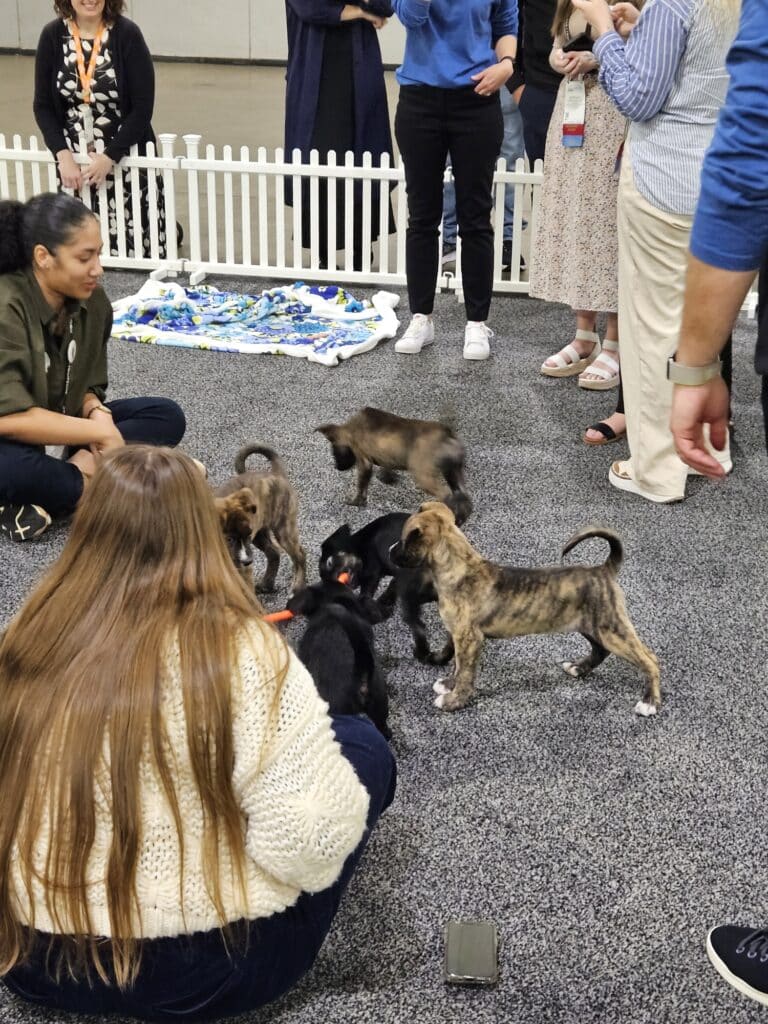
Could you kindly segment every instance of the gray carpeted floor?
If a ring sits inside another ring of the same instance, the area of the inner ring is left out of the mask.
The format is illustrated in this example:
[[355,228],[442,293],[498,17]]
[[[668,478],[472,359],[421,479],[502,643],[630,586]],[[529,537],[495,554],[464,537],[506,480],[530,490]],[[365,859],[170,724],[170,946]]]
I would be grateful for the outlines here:
[[[765,458],[756,380],[751,367],[754,323],[740,325],[736,351],[734,474],[721,484],[693,478],[684,505],[655,506],[610,488],[605,475],[624,447],[588,448],[579,441],[584,426],[612,410],[615,395],[581,391],[573,380],[551,380],[538,375],[539,362],[569,337],[569,311],[527,299],[497,299],[491,314],[496,337],[488,364],[468,364],[461,359],[462,312],[452,297],[440,296],[436,308],[438,341],[420,357],[396,356],[390,342],[333,370],[287,358],[237,356],[113,343],[111,353],[112,396],[163,393],[177,397],[188,413],[187,451],[205,461],[215,481],[228,475],[237,446],[256,438],[279,448],[301,496],[301,533],[314,571],[320,540],[347,517],[357,527],[384,510],[412,510],[421,498],[409,482],[390,489],[374,480],[368,510],[349,510],[341,500],[351,481],[333,469],[328,443],[311,428],[370,404],[414,416],[452,415],[468,448],[468,479],[476,510],[465,530],[477,548],[497,561],[535,565],[557,562],[561,545],[578,526],[597,519],[618,529],[627,547],[621,578],[638,632],[661,658],[665,704],[657,720],[640,720],[631,713],[642,683],[633,668],[611,657],[588,681],[574,682],[556,664],[581,649],[580,637],[535,637],[486,645],[475,704],[453,716],[434,709],[431,685],[438,672],[413,662],[408,633],[397,618],[378,628],[392,693],[394,742],[401,770],[398,797],[379,827],[314,970],[288,998],[245,1020],[280,1024],[501,1021],[527,1024],[746,1024],[764,1019],[760,1010],[719,981],[703,950],[707,927],[727,921],[761,924],[768,919],[764,838],[766,701]],[[501,983],[493,990],[448,989],[441,980],[442,928],[450,917],[489,917],[500,926]],[[65,530],[58,527],[35,546],[3,544],[0,622],[6,621],[64,542]],[[0,1021],[50,1021],[60,1017],[29,1009],[0,990]],[[139,277],[112,273],[106,286],[113,299],[137,290]],[[605,557],[598,544],[581,551],[582,559]],[[290,582],[287,559],[279,578],[284,598]]]

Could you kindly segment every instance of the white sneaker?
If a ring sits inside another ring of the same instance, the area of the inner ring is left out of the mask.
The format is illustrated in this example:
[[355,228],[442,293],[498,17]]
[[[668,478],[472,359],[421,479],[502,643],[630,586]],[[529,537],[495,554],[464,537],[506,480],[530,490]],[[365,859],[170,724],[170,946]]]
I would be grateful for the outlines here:
[[413,315],[412,319],[403,336],[395,344],[395,352],[403,354],[418,354],[422,348],[434,343],[434,326],[431,316],[417,313]]
[[465,329],[463,353],[464,360],[487,360],[490,355],[490,348],[489,339],[495,335],[484,322],[478,322],[468,321]]

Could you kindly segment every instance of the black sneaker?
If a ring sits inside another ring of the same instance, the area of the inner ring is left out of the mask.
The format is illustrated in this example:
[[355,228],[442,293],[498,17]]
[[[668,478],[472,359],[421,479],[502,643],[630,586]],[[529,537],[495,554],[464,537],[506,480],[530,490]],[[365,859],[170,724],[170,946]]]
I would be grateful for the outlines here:
[[51,524],[51,517],[46,511],[37,505],[29,504],[25,505],[0,505],[0,531],[6,533],[13,541],[22,542],[36,539],[46,531]]
[[755,930],[744,927],[725,925],[715,927],[708,933],[706,945],[709,958],[718,973],[732,986],[743,994],[768,1007],[768,929]]
[[[512,240],[504,240],[502,247],[502,271],[507,271],[511,269],[512,259]],[[521,253],[520,260],[520,269],[522,273],[526,270],[526,264],[524,258]]]

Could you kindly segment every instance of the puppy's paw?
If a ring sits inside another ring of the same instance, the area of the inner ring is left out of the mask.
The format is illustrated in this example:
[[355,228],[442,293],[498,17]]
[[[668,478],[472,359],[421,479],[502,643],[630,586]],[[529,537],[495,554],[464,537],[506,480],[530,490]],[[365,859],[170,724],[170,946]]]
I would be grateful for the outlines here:
[[275,583],[267,580],[261,580],[256,583],[255,588],[256,593],[265,594],[270,594],[275,592]]
[[352,506],[361,508],[367,506],[367,498],[357,495],[352,495],[345,498],[345,504]]
[[434,701],[435,705],[444,711],[454,711],[464,707],[471,697],[471,693],[459,696],[454,689],[438,696]]
[[[442,677],[433,684],[433,691],[441,696],[451,692],[451,687],[447,685],[448,679],[447,677]],[[438,706],[442,706],[439,703]]]
[[566,673],[575,678],[579,678],[584,674],[579,665],[569,661],[564,661],[560,663],[562,668]]
[[642,717],[649,717],[657,715],[658,710],[657,706],[651,702],[639,701],[634,708],[634,713]]

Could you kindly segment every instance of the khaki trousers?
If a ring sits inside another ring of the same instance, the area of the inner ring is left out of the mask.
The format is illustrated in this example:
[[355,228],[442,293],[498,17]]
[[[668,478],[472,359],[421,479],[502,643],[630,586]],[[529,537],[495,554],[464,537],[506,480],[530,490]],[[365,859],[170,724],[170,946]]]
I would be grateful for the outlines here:
[[641,488],[656,495],[675,499],[684,497],[688,469],[676,454],[669,425],[673,387],[666,377],[667,360],[676,350],[681,326],[688,247],[693,217],[662,212],[644,199],[635,187],[628,150],[625,146],[618,193],[619,292],[618,315],[622,378],[632,477]]

